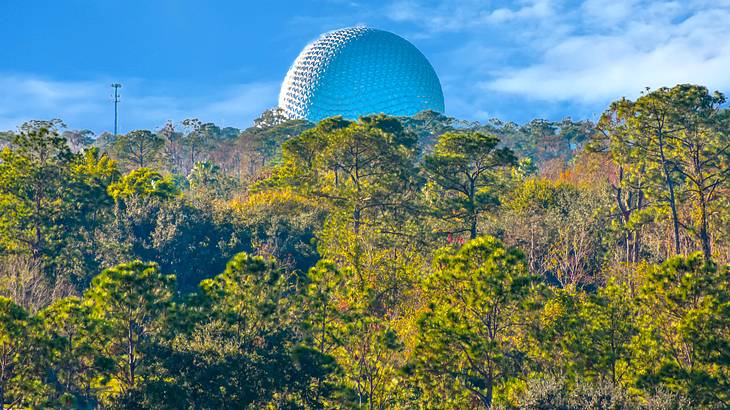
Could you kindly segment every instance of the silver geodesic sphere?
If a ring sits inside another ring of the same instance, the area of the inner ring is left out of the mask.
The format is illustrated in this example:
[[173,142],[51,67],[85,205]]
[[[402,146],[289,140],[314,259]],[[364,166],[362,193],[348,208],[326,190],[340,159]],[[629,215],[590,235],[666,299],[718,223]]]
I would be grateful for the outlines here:
[[423,54],[408,41],[390,32],[364,27],[351,27],[337,30],[323,34],[315,41],[304,48],[289,70],[282,85],[279,97],[279,105],[290,118],[306,119],[313,122],[336,115],[351,119],[365,115],[381,113],[400,116],[410,116],[426,109],[444,113],[444,98],[439,80],[433,68]]

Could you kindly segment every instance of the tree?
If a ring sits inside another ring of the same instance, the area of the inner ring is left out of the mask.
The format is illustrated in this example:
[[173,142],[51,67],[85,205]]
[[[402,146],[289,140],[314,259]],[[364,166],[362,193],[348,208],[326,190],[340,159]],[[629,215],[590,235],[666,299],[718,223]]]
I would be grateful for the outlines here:
[[46,359],[44,350],[37,342],[33,334],[34,326],[33,319],[20,307],[7,298],[0,296],[0,409],[23,407],[38,405],[42,400],[47,387],[41,382],[39,367]]
[[675,130],[670,141],[670,152],[673,167],[680,173],[693,200],[695,209],[693,213],[694,225],[691,230],[699,238],[704,258],[709,262],[712,257],[710,226],[711,207],[718,196],[718,191],[729,186],[730,176],[730,112],[719,108],[726,101],[724,95],[718,92],[711,96],[705,87],[690,85],[679,85],[668,91],[677,111],[674,115]]
[[174,174],[183,172],[184,166],[183,164],[185,159],[182,139],[184,135],[180,132],[176,131],[175,126],[171,121],[167,121],[158,133],[164,140],[163,146],[161,152],[162,157],[167,165],[167,169]]
[[[703,174],[713,168],[714,162],[705,167],[697,155],[708,155],[703,150],[704,143],[696,138],[705,135],[701,122],[708,125],[723,99],[722,95],[711,97],[703,87],[679,85],[673,88],[662,88],[645,94],[634,102],[624,99],[614,102],[601,118],[598,128],[607,140],[608,148],[614,158],[621,166],[620,172],[627,171],[632,179],[642,181],[641,195],[646,190],[659,203],[668,205],[671,216],[674,254],[681,254],[681,229],[684,225],[679,211],[684,194],[683,181],[688,172],[695,175],[695,190],[699,181],[702,201],[707,199],[707,194],[714,191],[713,186],[726,178],[706,180]],[[690,162],[693,156],[697,158],[694,164],[700,166],[700,170],[692,170],[680,166],[683,156]],[[727,149],[727,144],[715,144],[715,154],[722,157]],[[705,239],[702,247],[709,247],[709,242]],[[644,200],[640,195],[637,201]]]
[[647,183],[647,188],[652,188],[670,208],[673,231],[674,253],[680,254],[680,225],[676,191],[678,183],[678,177],[671,165],[669,154],[669,134],[672,130],[670,119],[672,108],[665,93],[657,92],[642,97],[635,103],[625,99],[612,103],[610,108],[603,115],[598,127],[610,140],[609,145],[616,158],[630,170],[633,175],[642,175]]
[[[660,211],[663,204],[668,206],[672,224],[674,255],[681,252],[681,231],[686,230],[699,239],[701,249],[708,261],[712,256],[710,228],[711,207],[728,180],[728,159],[730,147],[727,133],[728,121],[727,111],[719,108],[726,98],[720,93],[710,94],[705,87],[684,84],[649,92],[634,102],[625,99],[614,103],[603,115],[598,127],[603,137],[599,144],[608,150],[618,167],[617,202],[624,224],[629,227],[642,217],[632,217],[632,212],[651,206]],[[692,224],[687,224],[682,212],[687,197],[692,198],[694,208],[689,211]],[[639,243],[638,230],[634,235],[634,260],[637,259]]]
[[459,128],[467,128],[474,125],[473,123],[467,123],[434,111],[426,110],[407,117],[398,117],[405,129],[416,134],[419,142],[426,151],[434,146],[437,138],[444,133]]
[[334,375],[335,384],[345,387],[344,391],[354,397],[343,395],[336,404],[347,407],[362,406],[368,409],[380,409],[393,407],[403,395],[404,390],[400,383],[399,369],[405,362],[404,345],[394,325],[404,319],[394,302],[388,313],[383,313],[379,307],[379,291],[373,287],[363,287],[350,268],[341,271],[331,261],[321,260],[309,272],[305,300],[306,315],[304,319],[310,334],[312,347],[323,353],[333,355],[343,371]]
[[115,362],[114,383],[110,384],[113,394],[126,394],[140,383],[139,375],[145,364],[144,346],[156,331],[173,293],[175,276],[160,274],[157,264],[134,261],[107,269],[93,279],[90,287],[83,296],[92,302],[94,314],[108,324],[108,334],[104,334],[105,348]]
[[15,135],[13,145],[4,149],[0,156],[0,206],[2,210],[0,220],[0,250],[9,253],[29,253],[47,277],[51,285],[58,281],[82,279],[98,266],[95,256],[88,254],[95,245],[99,228],[107,223],[113,201],[106,192],[108,186],[117,176],[116,164],[105,155],[99,155],[98,149],[91,148],[74,155],[69,149],[65,140],[54,130],[26,125],[21,132]]
[[471,239],[478,237],[478,225],[481,215],[496,204],[496,170],[515,164],[516,160],[510,149],[497,147],[499,141],[496,137],[473,132],[448,132],[440,136],[432,154],[427,155],[424,159],[423,168],[430,181],[433,198],[431,204],[437,217],[445,221],[450,225],[449,232],[454,233],[468,232]]
[[254,127],[259,128],[268,128],[276,126],[281,124],[289,120],[284,110],[277,107],[265,110],[259,117],[254,120]]
[[354,232],[358,234],[368,214],[376,214],[386,208],[399,206],[401,198],[398,194],[408,187],[409,175],[415,140],[410,134],[404,132],[397,120],[380,117],[364,117],[358,124],[336,118],[323,121],[315,128],[284,144],[284,162],[281,178],[285,178],[304,193],[324,201],[334,209],[340,209],[347,212]]
[[195,290],[200,280],[211,277],[212,273],[223,269],[229,258],[236,253],[250,248],[251,238],[228,206],[211,206],[198,197],[193,200],[182,195],[170,177],[164,177],[155,171],[143,168],[131,172],[109,186],[109,193],[115,200],[115,221],[105,228],[107,235],[102,243],[106,246],[105,262],[112,265],[136,258],[159,263],[164,272],[176,272],[179,289],[183,291]]
[[699,404],[723,407],[730,405],[730,365],[728,361],[730,354],[730,288],[730,265],[719,267],[705,261],[701,253],[697,252],[687,257],[673,257],[661,265],[647,265],[638,271],[639,279],[643,282],[639,290],[639,334],[634,343],[636,377],[639,387],[662,386],[694,400]]
[[626,386],[631,382],[632,362],[634,358],[631,346],[632,338],[637,334],[636,308],[630,289],[624,284],[612,280],[606,287],[601,288],[594,294],[577,291],[572,285],[562,289],[551,289],[550,297],[543,305],[539,325],[530,334],[536,339],[530,354],[535,362],[533,368],[543,376],[557,376],[573,381],[607,382],[617,386]]
[[320,203],[329,214],[336,229],[352,236],[343,252],[324,252],[323,256],[351,265],[361,275],[362,240],[373,234],[396,236],[403,234],[404,221],[402,217],[414,208],[413,204],[418,191],[418,181],[414,164],[417,151],[415,135],[405,131],[397,119],[384,116],[362,117],[358,122],[352,122],[336,117],[322,121],[317,126],[286,142],[283,147],[283,163],[265,185],[288,188]]
[[324,223],[325,212],[316,200],[302,196],[290,189],[279,189],[252,193],[244,198],[236,198],[230,204],[236,218],[251,235],[251,244],[256,250],[259,255],[271,257],[301,273],[307,272],[319,259],[319,254],[316,248],[315,233]]
[[95,405],[99,380],[104,380],[105,376],[114,370],[114,360],[104,356],[103,336],[109,332],[106,321],[93,315],[91,304],[77,297],[67,297],[56,301],[39,314],[45,334],[52,339],[52,358],[49,372],[55,391],[54,399],[65,406],[86,407]]
[[234,186],[234,182],[223,173],[220,167],[208,161],[205,162],[199,162],[194,165],[187,178],[191,191],[195,194],[204,198],[213,199],[225,199]]
[[263,169],[270,163],[276,164],[280,159],[282,151],[282,144],[292,138],[313,127],[311,123],[302,119],[288,119],[281,108],[275,108],[264,111],[259,118],[254,120],[254,125],[239,134],[237,144],[243,151],[248,163],[248,175],[254,175],[257,168]]
[[0,206],[1,210],[0,227],[2,248],[7,251],[19,251],[27,247],[35,259],[49,257],[63,220],[62,211],[63,200],[68,192],[68,186],[62,183],[68,176],[68,167],[73,157],[64,139],[60,137],[55,129],[42,127],[38,128],[25,123],[22,131],[14,136],[12,148],[6,147],[0,154]]
[[89,130],[77,130],[75,131],[65,131],[60,135],[66,139],[72,152],[79,152],[85,149],[90,146],[95,140],[93,131]]
[[296,293],[290,276],[273,262],[241,253],[231,260],[222,274],[202,282],[200,297],[178,316],[180,320],[170,328],[171,338],[157,346],[158,370],[140,390],[140,401],[157,408],[222,408],[227,409],[252,407],[299,408],[321,408],[323,389],[317,389],[316,381],[322,380],[336,368],[331,358],[303,345],[300,315],[296,309]]
[[158,135],[147,130],[136,130],[128,133],[128,134],[117,137],[113,147],[116,154],[126,162],[130,163],[133,168],[142,168],[153,165],[164,143],[164,139]]
[[521,328],[527,326],[526,304],[532,297],[534,290],[534,277],[527,272],[523,255],[515,249],[505,249],[501,243],[492,237],[480,237],[467,243],[460,249],[443,249],[434,262],[435,272],[425,281],[428,297],[428,307],[420,318],[418,340],[415,352],[415,368],[425,378],[442,378],[455,390],[462,389],[468,390],[486,409],[492,408],[494,389],[520,371],[522,356],[519,340]]
[[182,137],[181,141],[186,151],[188,162],[185,169],[186,175],[194,165],[201,160],[201,157],[205,151],[209,148],[210,140],[203,123],[196,118],[182,120],[182,125],[188,130]]
[[176,196],[179,192],[173,181],[169,177],[164,177],[156,171],[148,168],[138,168],[125,175],[118,181],[109,185],[108,190],[109,194],[116,200],[128,198],[136,196],[143,197],[152,197],[164,199]]
[[565,286],[570,285],[587,285],[599,274],[604,252],[604,247],[599,233],[605,231],[609,218],[609,205],[603,189],[559,181],[554,182],[543,178],[530,178],[517,183],[505,198],[500,210],[491,225],[497,228],[503,238],[509,244],[525,250],[531,272],[540,274]]
[[309,325],[313,344],[321,353],[328,354],[337,344],[337,337],[332,329],[339,315],[339,311],[336,304],[340,296],[339,292],[346,283],[346,279],[337,267],[331,261],[321,260],[309,270],[308,275],[309,283],[306,289],[307,314],[306,319]]
[[83,290],[88,284],[92,275],[98,272],[104,264],[105,260],[98,257],[99,253],[105,255],[103,244],[113,219],[113,209],[114,201],[107,191],[109,186],[120,178],[117,163],[105,154],[101,154],[98,148],[92,146],[76,156],[70,166],[69,180],[65,182],[71,189],[63,203],[69,207],[65,216],[66,228],[63,234],[63,246],[54,262],[55,270],[62,273],[79,290]]

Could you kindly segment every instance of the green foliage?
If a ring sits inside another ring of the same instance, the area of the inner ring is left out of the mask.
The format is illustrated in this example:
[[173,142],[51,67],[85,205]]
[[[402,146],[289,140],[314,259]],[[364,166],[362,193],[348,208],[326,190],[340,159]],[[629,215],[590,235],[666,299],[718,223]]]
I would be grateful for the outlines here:
[[119,181],[109,185],[108,190],[109,194],[116,200],[134,197],[152,197],[164,199],[176,196],[180,193],[171,179],[164,177],[158,172],[148,168],[138,168],[123,176]]
[[119,136],[114,140],[113,152],[128,165],[132,169],[148,167],[155,162],[163,145],[164,141],[160,136],[147,130],[136,130],[124,135]]
[[409,194],[408,186],[412,183],[415,137],[404,130],[397,121],[382,116],[366,117],[355,123],[336,118],[325,120],[312,129],[283,144],[283,163],[277,176],[283,182],[294,187],[306,195],[324,202],[333,210],[345,213],[352,224],[352,230],[357,233],[364,224],[374,223],[387,209],[402,206],[403,198],[396,193]]
[[696,253],[686,258],[680,257],[672,258],[660,266],[647,266],[640,273],[645,280],[639,292],[640,332],[635,344],[639,361],[637,380],[640,386],[663,386],[703,404],[717,403],[725,407],[730,401],[728,396],[730,377],[730,340],[728,336],[730,329],[730,266],[719,267],[704,261],[701,254]]
[[497,148],[499,140],[493,136],[472,132],[449,132],[440,136],[432,154],[427,155],[424,159],[423,168],[429,179],[430,205],[435,216],[447,223],[447,231],[451,233],[468,232],[470,238],[475,239],[478,234],[478,227],[481,215],[497,205],[497,170],[515,163],[516,159],[508,148]]
[[187,178],[192,193],[196,196],[202,196],[206,198],[224,199],[228,197],[230,192],[234,186],[234,182],[223,174],[220,167],[210,162],[209,161],[196,163]]
[[87,301],[74,296],[58,300],[39,313],[43,331],[51,338],[51,358],[47,369],[49,382],[54,388],[54,392],[51,396],[51,401],[66,406],[81,408],[93,406],[97,401],[97,395],[102,391],[101,387],[109,381],[109,376],[115,369],[115,359],[104,354],[105,347],[100,335],[108,335],[110,331],[110,323],[94,314],[93,305]]
[[107,382],[105,395],[127,394],[141,383],[141,374],[148,362],[145,352],[146,345],[159,329],[160,321],[171,298],[175,276],[161,274],[156,264],[135,261],[107,269],[93,279],[90,287],[83,296],[93,304],[93,315],[106,323],[106,331],[103,336],[104,350],[110,352],[116,363],[113,378]]
[[64,210],[73,205],[68,199],[70,187],[62,182],[69,177],[68,167],[73,157],[64,140],[60,137],[55,129],[38,128],[25,130],[15,135],[13,139],[13,149],[5,147],[0,154],[0,228],[0,243],[5,251],[18,251],[27,247],[35,258],[52,257],[64,216]]
[[605,232],[610,216],[608,209],[609,199],[605,192],[592,187],[581,186],[563,181],[554,181],[538,178],[530,178],[518,182],[506,197],[499,215],[492,224],[505,241],[525,250],[530,270],[564,286],[571,285],[586,285],[594,280],[601,268],[602,256],[605,249],[602,243],[601,233]]
[[460,250],[444,249],[435,261],[435,273],[425,281],[429,297],[429,304],[419,321],[419,340],[416,349],[416,367],[425,379],[434,378],[444,378],[449,388],[458,393],[462,389],[471,393],[488,409],[492,404],[495,387],[521,372],[525,355],[518,342],[521,330],[529,323],[528,304],[536,291],[533,285],[534,277],[527,271],[522,254],[514,249],[505,249],[501,243],[492,237],[481,237],[466,243]]
[[232,201],[230,205],[237,217],[250,233],[252,245],[263,255],[270,255],[281,262],[291,265],[300,272],[305,272],[320,259],[315,244],[315,231],[323,222],[325,213],[316,201],[307,198],[294,192],[290,189],[278,189],[254,193],[244,198],[238,198]]
[[[710,94],[706,87],[684,84],[669,88],[662,88],[647,93],[634,102],[625,99],[612,103],[599,122],[599,128],[603,133],[598,142],[607,149],[615,162],[620,168],[621,188],[636,192],[633,200],[619,198],[619,206],[624,214],[630,214],[634,207],[639,211],[646,206],[644,195],[653,198],[651,206],[656,209],[659,216],[670,216],[672,223],[673,254],[680,254],[682,250],[682,239],[685,229],[699,238],[706,261],[711,258],[709,207],[717,198],[717,188],[727,187],[729,145],[727,110],[721,110],[720,106],[726,101],[721,93]],[[689,198],[694,202],[695,212],[689,216],[683,215],[683,205]]]
[[224,268],[227,261],[233,254],[247,248],[250,241],[248,235],[237,222],[233,213],[216,205],[182,197],[170,178],[148,169],[138,169],[123,177],[116,183],[109,186],[109,191],[117,199],[114,216],[114,224],[106,228],[110,238],[105,241],[109,260],[117,263],[136,258],[158,262],[165,271],[176,272],[181,289],[188,291],[196,288],[199,281]]
[[191,325],[182,328],[168,341],[157,346],[157,375],[132,397],[156,408],[243,408],[250,406],[298,407],[302,406],[315,407],[330,392],[320,381],[336,368],[331,358],[301,344],[301,334],[298,329],[291,283],[281,269],[259,257],[251,257],[243,252],[232,259],[223,274],[201,283],[202,297],[198,306],[191,306],[199,318]]
[[476,408],[649,409],[727,408],[730,312],[729,281],[728,143],[730,110],[722,108],[724,97],[699,86],[681,85],[612,104],[596,130],[590,122],[535,120],[523,125],[492,120],[482,126],[429,112],[406,118],[377,115],[351,121],[336,117],[314,124],[286,119],[278,109],[268,110],[244,132],[193,119],[167,124],[157,133],[141,130],[121,136],[102,134],[91,145],[89,132],[66,131],[61,121],[34,121],[0,137],[0,296],[0,324],[0,408],[280,408],[435,409]]
[[3,406],[8,405],[12,408],[17,406],[32,405],[36,406],[41,404],[46,388],[39,376],[38,368],[46,358],[46,353],[40,343],[34,343],[37,336],[33,334],[34,319],[20,307],[7,298],[0,297],[0,370],[0,402]]
[[537,348],[531,351],[534,367],[555,374],[564,374],[571,378],[578,376],[587,381],[608,381],[615,385],[626,385],[631,377],[631,363],[634,357],[630,348],[631,339],[637,334],[636,308],[632,302],[629,289],[621,285],[611,283],[596,294],[583,294],[572,288],[555,290],[543,307],[540,319],[539,329],[533,330]]
[[53,129],[38,127],[49,124],[26,124],[20,133],[14,135],[12,145],[3,149],[0,156],[0,252],[14,254],[30,254],[49,277],[55,280],[57,276],[65,276],[73,281],[99,268],[94,243],[97,230],[105,224],[112,202],[106,191],[107,186],[117,178],[116,164],[93,148],[79,154],[73,154],[66,145],[66,141]]

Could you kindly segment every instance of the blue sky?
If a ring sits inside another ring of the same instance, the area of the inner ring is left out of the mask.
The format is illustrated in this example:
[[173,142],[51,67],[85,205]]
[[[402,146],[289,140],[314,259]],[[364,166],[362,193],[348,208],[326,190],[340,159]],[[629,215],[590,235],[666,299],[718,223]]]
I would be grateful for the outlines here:
[[227,126],[246,127],[262,110],[276,105],[280,83],[298,52],[321,32],[361,24],[392,31],[411,41],[429,58],[440,77],[444,90],[447,114],[469,120],[485,120],[492,117],[521,122],[540,117],[558,120],[564,117],[596,119],[608,103],[623,96],[636,97],[642,89],[692,81],[730,94],[730,0],[643,1],[639,0],[595,0],[575,1],[541,0],[496,1],[484,0],[398,0],[389,2],[333,0],[302,1],[84,0],[1,0],[0,13],[0,130],[13,129],[27,119],[62,118],[72,129],[110,130],[113,122],[110,82],[123,82],[119,131],[159,127],[166,121],[195,117]]

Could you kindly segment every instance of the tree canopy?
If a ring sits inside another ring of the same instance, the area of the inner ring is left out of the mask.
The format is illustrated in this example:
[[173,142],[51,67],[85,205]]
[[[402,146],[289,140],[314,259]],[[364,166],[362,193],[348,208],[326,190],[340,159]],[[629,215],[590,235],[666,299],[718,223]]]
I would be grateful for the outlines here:
[[537,119],[520,125],[495,119],[479,124],[428,111],[409,117],[374,115],[351,120],[333,116],[316,124],[286,118],[280,110],[267,110],[246,130],[223,127],[193,118],[118,135],[67,129],[60,120],[30,121],[0,138],[0,408],[277,409],[724,409],[730,407],[730,114],[723,95],[694,84],[646,91],[634,101],[623,99],[609,105],[599,122]]

